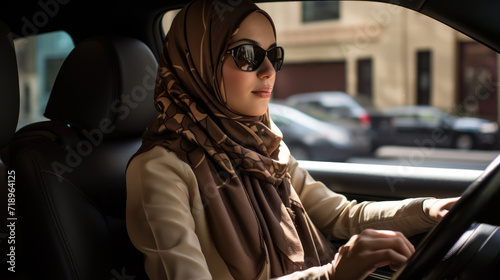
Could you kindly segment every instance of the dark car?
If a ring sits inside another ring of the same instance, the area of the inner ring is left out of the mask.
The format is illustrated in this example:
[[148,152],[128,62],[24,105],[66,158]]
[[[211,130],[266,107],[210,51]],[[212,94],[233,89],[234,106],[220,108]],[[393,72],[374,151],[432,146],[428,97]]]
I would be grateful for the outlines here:
[[[139,1],[83,0],[25,0],[0,2],[0,146],[1,156],[0,175],[0,254],[3,258],[0,279],[94,280],[99,279],[148,279],[144,270],[144,257],[133,245],[128,237],[125,220],[126,191],[125,172],[129,160],[140,146],[144,128],[159,116],[153,105],[154,84],[163,40],[168,31],[167,20],[188,0],[143,0]],[[361,92],[374,99],[392,106],[425,102],[433,105],[446,103],[448,108],[471,100],[495,119],[500,116],[498,96],[500,37],[500,1],[489,0],[313,1],[275,1],[278,6],[268,9],[276,21],[278,43],[286,48],[285,62],[277,78],[281,83],[275,90],[303,92],[345,90]],[[375,271],[368,279],[500,279],[500,208],[500,161],[497,157],[486,170],[455,169],[448,166],[428,167],[358,163],[299,161],[299,165],[335,192],[357,201],[388,201],[413,197],[444,197],[463,196],[442,222],[429,232],[411,239],[417,249],[407,264],[396,273],[387,268]],[[241,2],[236,0],[217,7],[222,14],[229,13]],[[60,56],[67,53],[66,42],[74,46],[69,56]],[[467,151],[455,151],[463,160],[467,159]],[[46,118],[41,121],[35,116],[45,113]],[[23,127],[15,131],[19,120]],[[482,129],[494,130],[489,124]]]
[[367,156],[371,150],[371,140],[364,134],[356,134],[344,127],[319,120],[312,117],[296,109],[285,105],[270,103],[269,110],[271,117],[274,122],[280,129],[283,134],[283,138],[294,157],[300,160],[339,161],[344,161],[353,156]]
[[489,149],[497,147],[498,139],[498,124],[485,119],[466,117],[456,117],[449,114],[444,111],[434,107],[421,105],[423,106],[405,106],[389,108],[385,113],[392,118],[393,132],[392,137],[386,137],[383,139],[379,139],[379,145],[388,144],[392,145],[415,146],[427,146],[462,149],[466,150],[473,149]]

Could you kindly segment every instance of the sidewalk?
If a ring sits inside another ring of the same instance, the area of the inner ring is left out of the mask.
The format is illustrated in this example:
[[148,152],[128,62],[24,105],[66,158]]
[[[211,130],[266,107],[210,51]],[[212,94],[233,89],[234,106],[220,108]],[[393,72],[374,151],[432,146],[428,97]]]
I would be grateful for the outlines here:
[[494,150],[496,151],[473,150],[471,151],[455,149],[428,148],[426,147],[412,147],[390,146],[383,146],[375,151],[374,156],[378,158],[396,158],[417,156],[429,159],[452,160],[463,161],[486,162],[490,162],[500,154],[500,151]]

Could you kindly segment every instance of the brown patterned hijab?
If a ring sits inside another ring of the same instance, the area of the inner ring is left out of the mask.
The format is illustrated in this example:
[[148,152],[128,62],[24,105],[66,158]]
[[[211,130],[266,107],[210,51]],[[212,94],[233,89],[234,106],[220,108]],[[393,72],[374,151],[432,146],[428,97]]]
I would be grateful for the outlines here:
[[155,96],[155,104],[160,114],[157,120],[148,127],[143,137],[143,144],[137,154],[144,152],[155,146],[160,146],[175,153],[179,158],[191,166],[196,176],[213,242],[233,277],[237,279],[256,279],[262,271],[268,254],[272,278],[310,267],[330,262],[335,252],[314,226],[305,212],[299,198],[290,184],[290,177],[287,171],[288,158],[279,160],[279,148],[282,137],[270,120],[268,113],[258,117],[240,116],[226,106],[221,65],[231,57],[225,54],[242,21],[251,13],[259,12],[265,15],[275,28],[269,15],[247,0],[195,0],[182,9],[175,19],[165,41],[160,61]]

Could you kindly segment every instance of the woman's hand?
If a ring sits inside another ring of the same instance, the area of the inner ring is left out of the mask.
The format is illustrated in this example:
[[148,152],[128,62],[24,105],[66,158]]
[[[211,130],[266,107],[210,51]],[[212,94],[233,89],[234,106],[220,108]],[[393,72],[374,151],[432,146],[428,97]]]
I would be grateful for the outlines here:
[[455,197],[457,198],[439,199],[426,199],[423,203],[423,209],[425,214],[431,219],[438,222],[442,220],[444,217],[454,205],[460,198],[461,197]]
[[339,280],[350,279],[348,280],[360,279],[364,279],[377,268],[388,265],[393,269],[397,269],[402,266],[415,251],[414,247],[401,232],[373,230],[369,229],[362,231],[359,235],[355,235],[344,245],[339,248],[339,252],[336,255],[333,263],[335,267],[334,271],[334,279]]

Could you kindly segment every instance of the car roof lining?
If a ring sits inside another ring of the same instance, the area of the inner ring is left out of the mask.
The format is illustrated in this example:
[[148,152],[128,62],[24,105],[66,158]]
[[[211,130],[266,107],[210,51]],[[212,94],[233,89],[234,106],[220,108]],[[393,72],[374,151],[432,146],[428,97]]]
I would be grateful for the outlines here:
[[[153,24],[159,23],[158,18],[168,10],[177,9],[186,4],[188,0],[146,0],[134,2],[113,0],[100,1],[96,0],[60,0],[46,3],[54,3],[52,7],[42,6],[42,1],[34,0],[20,0],[18,1],[8,1],[0,11],[0,20],[4,21],[11,29],[14,35],[22,37],[31,33],[39,34],[54,31],[63,30],[69,33],[77,43],[87,37],[99,35],[114,34],[120,29],[121,35],[134,37],[143,41],[156,51],[158,50],[158,39],[153,30],[142,30],[137,27],[148,28]],[[478,0],[373,0],[369,2],[379,2],[392,4],[408,8],[429,16],[448,25],[481,42],[496,51],[500,52],[500,19],[497,15],[500,10],[500,1]],[[478,13],[487,18],[487,20],[477,21]],[[283,1],[255,1],[259,2],[285,2]],[[470,10],[478,12],[470,14]],[[149,24],[141,24],[145,22]]]

